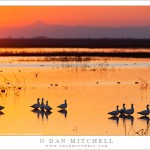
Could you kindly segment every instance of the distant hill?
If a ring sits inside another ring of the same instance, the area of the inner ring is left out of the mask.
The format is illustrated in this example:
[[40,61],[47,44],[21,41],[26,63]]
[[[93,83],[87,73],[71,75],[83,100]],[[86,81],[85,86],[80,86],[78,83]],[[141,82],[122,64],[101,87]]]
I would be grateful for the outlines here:
[[95,38],[93,39],[102,38],[133,38],[142,39],[140,38],[149,39],[150,37],[150,26],[136,27],[103,27],[75,26],[68,26],[56,25],[52,25],[46,24],[40,21],[38,21],[26,26],[14,27],[0,27],[0,38],[45,38]]

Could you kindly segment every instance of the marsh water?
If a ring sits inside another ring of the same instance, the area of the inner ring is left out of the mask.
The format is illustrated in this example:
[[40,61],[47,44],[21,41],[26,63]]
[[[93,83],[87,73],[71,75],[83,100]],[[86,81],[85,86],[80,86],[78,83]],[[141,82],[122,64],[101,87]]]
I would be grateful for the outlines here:
[[[91,57],[82,60],[68,59],[66,61],[59,58],[51,60],[51,59],[44,57],[0,57],[0,105],[6,107],[0,113],[0,135],[149,135],[149,117],[140,118],[141,116],[136,112],[146,109],[146,105],[150,103],[150,89],[149,85],[150,79],[150,59],[130,58],[99,58]],[[123,102],[126,104],[126,108],[130,108],[132,103],[134,104],[135,112],[132,116],[124,118],[118,117],[109,118],[112,117],[106,113],[116,109],[117,104],[121,110]],[[33,110],[30,106],[36,102],[37,98],[44,98],[44,101],[48,100],[49,104],[53,109],[48,113],[44,111]],[[67,100],[68,106],[66,110],[62,111],[56,107],[60,104],[64,103],[65,98]],[[9,49],[10,51],[14,51],[14,49]],[[30,51],[32,49],[26,49]]]

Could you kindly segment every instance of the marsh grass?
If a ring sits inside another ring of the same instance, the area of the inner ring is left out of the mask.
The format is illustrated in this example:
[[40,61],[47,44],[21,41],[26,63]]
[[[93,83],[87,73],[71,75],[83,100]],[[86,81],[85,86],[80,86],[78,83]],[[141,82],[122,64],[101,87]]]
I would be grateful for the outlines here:
[[141,48],[139,47],[145,48],[149,48],[150,46],[150,39],[133,39],[125,38],[127,39],[122,38],[118,39],[117,38],[113,39],[106,38],[96,39],[87,38],[69,39],[59,39],[41,38],[27,38],[19,38],[17,39],[13,38],[9,39],[0,39],[0,47],[5,47],[10,48],[11,47],[18,48],[39,48],[37,47],[46,48]]
[[[121,52],[115,51],[111,52],[99,51],[90,50],[88,51],[51,51],[45,52],[39,51],[35,52],[31,51],[32,52],[28,51],[0,51],[0,56],[13,56],[20,57],[18,56],[29,57],[48,57],[48,58],[52,57],[54,58],[52,59],[57,59],[53,57],[55,57],[61,56],[60,59],[62,61],[68,61],[70,57],[74,59],[75,57],[76,59],[74,60],[83,61],[85,58],[85,60],[89,58],[87,57],[113,57],[130,58],[150,58],[150,52],[148,51],[134,51],[134,50],[130,52],[120,51]],[[84,59],[82,60],[82,56]]]
[[1,74],[2,75],[0,75],[3,80],[3,82],[1,79],[0,89],[1,91],[0,92],[3,93],[7,94],[9,91],[13,91],[15,96],[19,96],[18,95],[20,91],[23,87],[24,86],[20,85],[20,83],[16,75],[14,73],[14,75],[16,82],[14,82],[10,81],[10,79]]

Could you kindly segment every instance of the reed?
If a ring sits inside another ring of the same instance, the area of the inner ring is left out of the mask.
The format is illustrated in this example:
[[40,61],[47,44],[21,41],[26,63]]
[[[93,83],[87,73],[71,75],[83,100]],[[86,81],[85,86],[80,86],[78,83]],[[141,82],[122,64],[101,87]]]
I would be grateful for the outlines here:
[[4,83],[1,82],[0,87],[0,92],[2,93],[6,93],[7,95],[8,91],[13,90],[14,94],[14,95],[18,95],[19,91],[24,87],[20,85],[19,82],[19,81],[15,74],[14,73],[15,80],[16,78],[16,83],[13,82],[8,79],[8,78],[1,74],[0,76],[4,79]]
[[53,59],[53,60],[57,58],[57,60],[66,61],[80,61],[87,60],[91,59],[87,57],[113,57],[130,58],[150,58],[150,51],[148,52],[143,52],[141,51],[137,52],[131,51],[133,52],[123,52],[125,51],[119,52],[104,52],[98,51],[100,52],[94,51],[85,51],[87,52],[81,51],[69,51],[63,52],[65,51],[53,52],[30,52],[26,51],[16,52],[6,52],[0,51],[0,56],[8,56],[25,57],[46,57],[48,58],[44,58],[48,60]]
[[34,38],[27,39],[23,39],[20,38],[16,39],[0,39],[0,47],[4,48],[40,48],[38,47],[43,48],[150,48],[150,39],[105,39],[92,39],[88,38],[74,39],[47,39],[49,38],[43,39],[32,39]]

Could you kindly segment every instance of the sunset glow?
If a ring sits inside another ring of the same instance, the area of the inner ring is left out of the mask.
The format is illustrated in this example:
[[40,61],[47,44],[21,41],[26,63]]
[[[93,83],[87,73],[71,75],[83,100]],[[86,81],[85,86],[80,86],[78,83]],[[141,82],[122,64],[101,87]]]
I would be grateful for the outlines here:
[[15,6],[17,7],[11,6],[1,6],[0,9],[0,25],[1,27],[12,26],[19,26],[31,24],[36,21],[43,21],[44,23],[51,24],[65,25],[74,26],[82,25],[91,26],[108,26],[112,27],[117,26],[149,26],[150,24],[150,6],[118,6],[64,6]]
[[[0,122],[0,136],[32,136],[33,138],[37,136],[48,136],[51,138],[47,142],[32,143],[40,148],[60,148],[64,149],[65,142],[51,142],[54,136],[98,136],[150,136],[150,112],[149,108],[150,100],[150,21],[150,5],[148,6],[0,6]],[[87,146],[82,142],[74,142],[66,143],[66,149],[71,148],[71,143],[73,144],[72,148],[81,148],[88,147],[96,149],[95,144],[100,148],[107,148],[107,142],[101,142],[101,139],[96,143],[93,137],[93,145],[89,141]],[[62,145],[57,147],[57,144]]]

